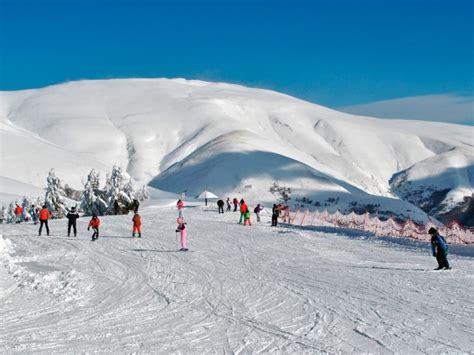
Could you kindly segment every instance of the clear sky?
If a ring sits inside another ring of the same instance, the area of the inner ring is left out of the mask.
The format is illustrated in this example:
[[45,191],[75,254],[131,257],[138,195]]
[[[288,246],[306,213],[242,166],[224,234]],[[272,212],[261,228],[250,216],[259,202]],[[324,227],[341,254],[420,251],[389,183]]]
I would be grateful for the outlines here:
[[473,98],[474,62],[473,24],[474,12],[472,0],[289,0],[285,1],[255,0],[194,0],[157,1],[146,0],[0,0],[0,91],[40,87],[70,80],[137,77],[177,77],[229,82],[272,89],[330,107],[344,107],[399,98],[429,95],[446,95]]

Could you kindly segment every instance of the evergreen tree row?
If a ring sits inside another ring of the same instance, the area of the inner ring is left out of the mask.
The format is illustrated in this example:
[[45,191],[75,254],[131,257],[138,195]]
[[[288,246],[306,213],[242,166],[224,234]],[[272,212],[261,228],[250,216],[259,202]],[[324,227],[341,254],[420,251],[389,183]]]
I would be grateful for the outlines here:
[[[127,214],[132,209],[132,204],[135,199],[142,201],[149,198],[148,192],[145,185],[137,192],[134,191],[131,177],[120,166],[114,165],[111,173],[107,175],[105,186],[101,189],[100,182],[100,176],[94,169],[88,174],[81,197],[79,210],[87,215]],[[28,197],[24,197],[21,203],[18,201],[10,203],[8,209],[2,206],[0,212],[0,223],[12,223],[17,220],[14,212],[17,205],[22,207],[25,219],[32,218],[35,212],[34,209],[46,205],[52,214],[54,218],[63,218],[68,212],[67,201],[66,203],[67,195],[65,189],[61,181],[55,174],[52,168],[47,176],[47,186],[44,201],[40,198],[32,199]]]

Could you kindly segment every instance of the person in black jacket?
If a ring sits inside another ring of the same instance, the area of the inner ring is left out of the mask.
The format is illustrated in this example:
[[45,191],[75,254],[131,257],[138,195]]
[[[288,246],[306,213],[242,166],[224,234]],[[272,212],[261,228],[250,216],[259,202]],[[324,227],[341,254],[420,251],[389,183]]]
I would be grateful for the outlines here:
[[76,212],[75,207],[72,207],[71,209],[66,216],[68,220],[68,232],[67,236],[70,237],[71,227],[73,227],[74,235],[75,238],[77,235],[77,231],[76,222],[79,217],[79,214]]
[[224,201],[221,199],[220,198],[217,202],[218,207],[218,211],[219,215],[221,212],[223,215],[224,211]]
[[272,225],[270,226],[277,226],[279,213],[279,209],[277,205],[278,204],[274,204],[272,210]]

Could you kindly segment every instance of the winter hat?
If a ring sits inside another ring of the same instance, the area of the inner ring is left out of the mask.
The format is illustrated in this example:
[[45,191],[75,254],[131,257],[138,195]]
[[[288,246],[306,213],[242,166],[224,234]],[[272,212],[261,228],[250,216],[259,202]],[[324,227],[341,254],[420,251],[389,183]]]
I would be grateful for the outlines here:
[[75,211],[75,207],[73,207],[75,206],[71,207],[71,211]]
[[431,236],[431,234],[436,234],[437,232],[437,230],[435,228],[431,227],[428,232]]

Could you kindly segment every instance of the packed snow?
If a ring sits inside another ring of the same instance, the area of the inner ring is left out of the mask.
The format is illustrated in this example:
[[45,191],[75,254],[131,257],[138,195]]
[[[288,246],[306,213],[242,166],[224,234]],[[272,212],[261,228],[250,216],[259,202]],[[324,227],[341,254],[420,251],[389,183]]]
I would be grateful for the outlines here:
[[38,236],[37,226],[30,224],[0,225],[0,353],[60,352],[65,353],[88,352],[233,353],[270,352],[300,353],[329,352],[465,353],[474,351],[474,304],[471,296],[474,285],[474,263],[472,246],[452,246],[449,261],[454,269],[447,271],[432,271],[436,264],[427,242],[373,238],[362,233],[290,226],[271,227],[267,207],[261,222],[245,227],[237,223],[239,213],[217,214],[215,207],[189,206],[183,211],[188,227],[189,252],[180,252],[176,232],[176,199],[149,200],[141,210],[143,239],[131,238],[132,215],[102,216],[101,237],[93,243],[86,228],[89,218],[83,217],[78,220],[79,237],[66,237],[66,221],[50,220],[51,236]]
[[[461,179],[450,179],[448,199],[456,203],[474,192],[472,175],[474,127],[441,123],[380,119],[350,115],[275,92],[228,84],[179,79],[125,79],[71,82],[39,89],[13,92],[0,92],[0,130],[1,150],[0,193],[22,197],[25,193],[23,188],[11,189],[12,184],[4,184],[4,178],[29,185],[29,189],[43,188],[49,170],[54,167],[58,177],[74,188],[82,190],[84,181],[92,168],[99,172],[103,180],[114,164],[120,164],[138,184],[150,184],[159,189],[180,193],[186,190],[190,197],[208,188],[220,196],[239,193],[264,201],[274,201],[268,189],[275,182],[292,188],[300,198],[306,197],[323,205],[328,198],[339,198],[339,204],[327,208],[348,207],[353,200],[380,205],[380,209],[422,220],[427,216],[410,203],[400,200],[393,192],[389,181],[396,174],[410,168],[408,180],[420,185],[427,181],[445,186],[446,173],[466,176]],[[457,156],[456,162],[448,157],[454,148]]]

